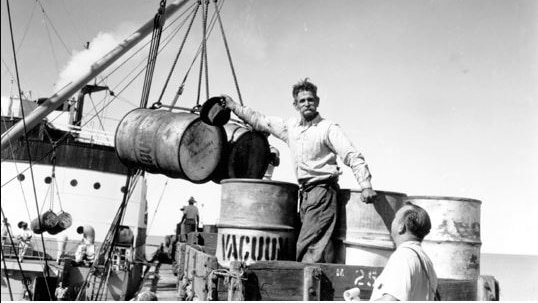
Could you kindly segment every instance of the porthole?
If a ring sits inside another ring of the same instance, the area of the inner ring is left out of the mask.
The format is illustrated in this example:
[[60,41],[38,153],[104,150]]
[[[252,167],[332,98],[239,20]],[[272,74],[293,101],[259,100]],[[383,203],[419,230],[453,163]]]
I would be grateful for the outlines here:
[[96,188],[96,190],[100,189],[101,186],[99,182],[95,182],[93,186],[95,190]]
[[121,187],[121,192],[124,193],[126,193],[126,187],[124,186]]
[[24,174],[18,174],[17,177],[18,181],[22,182],[23,180],[24,182],[25,178]]
[[72,179],[70,183],[70,185],[74,187],[78,185],[78,181],[76,179]]
[[46,184],[50,184],[52,182],[52,178],[49,176],[47,176],[44,180],[44,181]]

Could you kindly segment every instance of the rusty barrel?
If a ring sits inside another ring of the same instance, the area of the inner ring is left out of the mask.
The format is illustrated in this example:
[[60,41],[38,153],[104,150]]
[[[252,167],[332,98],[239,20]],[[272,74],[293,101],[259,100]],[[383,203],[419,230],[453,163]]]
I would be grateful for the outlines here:
[[433,262],[438,277],[446,279],[467,280],[476,280],[480,274],[480,249],[481,245],[480,234],[480,213],[481,201],[473,199],[452,197],[410,196],[407,200],[414,204],[424,208],[429,214],[432,226],[430,233],[426,236],[422,243],[424,249]]
[[396,212],[403,204],[407,194],[385,191],[376,191],[377,195],[377,200],[371,204],[366,204],[360,200],[361,190],[340,189],[338,199],[337,224],[335,229],[334,240],[336,248],[337,263],[344,263],[350,265],[361,265],[366,266],[381,267],[385,266],[388,259],[395,248],[390,236],[390,228]]
[[259,261],[288,260],[295,260],[296,241],[295,228],[297,221],[297,206],[298,188],[297,184],[275,181],[248,179],[227,179],[222,181],[221,209],[218,224],[217,249],[216,254],[218,261],[222,266],[229,267],[231,261],[242,261],[249,264]]
[[52,230],[58,223],[58,217],[52,210],[48,210],[40,215],[40,218],[36,218],[32,220],[30,226],[33,232],[37,234],[40,234],[46,231]]
[[131,168],[142,169],[151,173],[160,173],[172,178],[181,178],[196,183],[203,183],[210,180],[221,159],[226,139],[224,131],[221,126],[212,126],[202,122],[199,116],[191,113],[174,113],[162,110],[136,109],[127,114],[120,122],[115,135],[115,146],[117,154],[122,163]]
[[224,155],[213,177],[213,181],[219,183],[222,179],[235,178],[262,179],[267,169],[270,158],[270,148],[267,137],[264,133],[247,129],[245,126],[234,123],[229,123],[223,126],[227,137],[227,143]]

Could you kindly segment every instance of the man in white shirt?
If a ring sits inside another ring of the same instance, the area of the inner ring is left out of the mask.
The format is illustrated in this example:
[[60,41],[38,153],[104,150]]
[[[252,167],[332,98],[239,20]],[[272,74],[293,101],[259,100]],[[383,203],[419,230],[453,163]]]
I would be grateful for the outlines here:
[[391,236],[397,247],[396,251],[392,254],[381,274],[375,281],[372,294],[370,300],[386,300],[393,301],[397,300],[406,301],[423,301],[434,300],[437,291],[438,283],[437,277],[432,262],[421,247],[421,242],[431,229],[431,222],[429,216],[425,210],[420,207],[407,202],[402,208],[397,211],[391,226]]
[[223,95],[223,106],[232,110],[236,115],[244,120],[256,130],[270,133],[288,144],[290,149],[295,173],[301,188],[301,206],[300,211],[302,226],[297,242],[296,259],[304,263],[333,262],[334,256],[331,238],[334,230],[336,220],[337,198],[339,187],[337,182],[341,171],[337,163],[337,155],[341,158],[344,164],[351,168],[362,191],[362,200],[366,203],[371,203],[375,200],[376,194],[370,182],[371,176],[363,156],[345,135],[340,126],[321,117],[317,110],[320,100],[317,94],[317,87],[307,79],[304,79],[292,87],[293,105],[299,113],[299,118],[284,119],[277,117],[269,117],[234,102],[229,96]]

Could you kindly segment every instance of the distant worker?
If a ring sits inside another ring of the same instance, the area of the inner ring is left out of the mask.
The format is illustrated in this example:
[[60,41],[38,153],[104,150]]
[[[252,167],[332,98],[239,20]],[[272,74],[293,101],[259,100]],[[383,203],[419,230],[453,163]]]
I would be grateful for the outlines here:
[[95,229],[91,226],[88,225],[84,226],[79,226],[76,233],[83,234],[83,237],[75,252],[75,262],[81,264],[88,266],[95,261]]
[[28,250],[32,248],[32,244],[31,240],[33,235],[32,231],[28,228],[28,224],[24,221],[20,221],[18,224],[18,228],[22,229],[22,233],[16,237],[19,241],[19,262],[23,262],[23,259]]
[[343,163],[351,168],[361,189],[361,200],[365,203],[373,203],[376,196],[371,184],[371,176],[363,155],[356,149],[338,124],[332,122],[322,118],[317,110],[320,103],[320,99],[317,94],[317,86],[310,82],[308,78],[300,81],[292,87],[293,105],[299,114],[298,118],[285,119],[267,116],[234,102],[229,96],[223,95],[223,105],[258,131],[268,132],[288,144],[290,149],[295,173],[301,188],[300,211],[302,225],[297,241],[296,260],[307,263],[325,262],[330,263],[334,261],[334,250],[331,238],[335,229],[337,205],[337,196],[339,191],[338,180],[339,176],[342,172],[337,162],[338,155]]
[[185,206],[183,212],[183,216],[180,223],[181,224],[183,223],[184,230],[182,234],[183,234],[187,235],[189,232],[193,232],[198,230],[199,218],[199,213],[198,208],[194,205],[197,201],[191,196],[188,201],[189,205]]
[[1,242],[2,244],[6,242],[7,238],[8,239],[11,232],[10,230],[11,228],[10,222],[9,224],[7,217],[2,220],[1,235]]
[[280,157],[279,150],[273,146],[270,146],[270,153],[269,164],[263,179],[267,180],[271,180],[273,174],[274,168],[280,165]]
[[397,248],[390,257],[380,276],[375,281],[372,294],[370,300],[433,301],[436,297],[440,299],[438,295],[438,282],[436,273],[431,260],[426,254],[421,246],[421,242],[431,229],[431,222],[428,213],[422,208],[407,202],[404,206],[397,211],[391,225],[391,236]]

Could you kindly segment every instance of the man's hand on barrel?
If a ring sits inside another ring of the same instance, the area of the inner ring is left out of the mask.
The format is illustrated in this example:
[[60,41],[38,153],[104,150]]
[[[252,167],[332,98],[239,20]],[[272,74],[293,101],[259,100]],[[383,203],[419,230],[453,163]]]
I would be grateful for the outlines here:
[[221,94],[221,104],[219,104],[225,108],[232,109],[235,103],[231,97],[223,94],[222,96]]
[[374,203],[376,199],[377,195],[375,191],[371,188],[364,188],[361,193],[361,201],[368,204],[370,203]]

